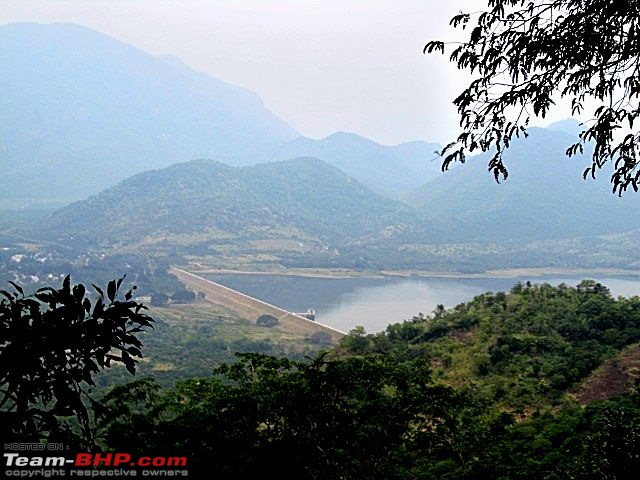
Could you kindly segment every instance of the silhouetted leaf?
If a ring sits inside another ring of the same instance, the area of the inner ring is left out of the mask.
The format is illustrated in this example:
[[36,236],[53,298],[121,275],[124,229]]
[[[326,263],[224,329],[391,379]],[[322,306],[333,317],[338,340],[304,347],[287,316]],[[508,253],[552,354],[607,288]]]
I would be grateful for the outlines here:
[[10,284],[22,295],[24,295],[24,292],[22,288],[18,285],[12,281],[9,281]]
[[115,298],[115,296],[117,289],[116,282],[112,280],[108,283],[107,290],[107,295],[109,300],[113,302]]

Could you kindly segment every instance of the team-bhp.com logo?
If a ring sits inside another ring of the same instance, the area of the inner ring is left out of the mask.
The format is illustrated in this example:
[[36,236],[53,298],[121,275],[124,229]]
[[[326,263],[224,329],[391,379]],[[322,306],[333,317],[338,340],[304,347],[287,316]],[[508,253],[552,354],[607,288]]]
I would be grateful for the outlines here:
[[134,460],[131,455],[124,453],[108,453],[104,454],[78,453],[74,462],[74,466],[79,467],[99,466],[112,467],[127,466],[150,467],[187,467],[187,457],[169,457],[165,456],[149,457],[140,457]]
[[133,477],[139,475],[146,477],[158,477],[162,476],[183,477],[188,476],[186,457],[172,456],[146,456],[134,457],[127,453],[79,453],[72,459],[61,456],[24,456],[18,453],[4,453],[6,472],[7,477],[35,478],[64,476],[75,477]]

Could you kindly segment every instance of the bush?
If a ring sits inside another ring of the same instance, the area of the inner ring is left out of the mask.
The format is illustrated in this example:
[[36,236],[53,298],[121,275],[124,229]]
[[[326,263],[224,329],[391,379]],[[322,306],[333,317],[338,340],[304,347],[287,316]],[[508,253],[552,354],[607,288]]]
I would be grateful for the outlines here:
[[324,331],[317,331],[310,335],[309,340],[310,343],[320,345],[332,345],[332,337],[328,332]]
[[278,320],[275,316],[268,315],[264,314],[266,315],[261,315],[256,321],[257,325],[265,327],[270,328],[278,324]]
[[194,301],[196,297],[195,293],[192,291],[184,289],[185,290],[179,290],[174,293],[171,298],[174,302],[179,303],[186,303]]
[[168,295],[167,295],[163,293],[154,293],[151,297],[150,302],[152,306],[154,306],[158,307],[166,305],[168,303],[169,299]]

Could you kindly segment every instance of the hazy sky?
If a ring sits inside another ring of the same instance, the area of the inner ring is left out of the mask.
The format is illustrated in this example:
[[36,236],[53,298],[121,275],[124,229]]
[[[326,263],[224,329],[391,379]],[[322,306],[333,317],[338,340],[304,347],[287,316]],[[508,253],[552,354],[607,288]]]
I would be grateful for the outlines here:
[[174,53],[193,68],[230,83],[253,90],[263,98],[267,107],[307,137],[321,138],[337,131],[355,132],[387,145],[418,139],[447,143],[457,132],[457,118],[451,101],[464,85],[464,77],[440,55],[422,55],[423,46],[430,39],[454,38],[458,34],[447,25],[450,17],[458,11],[477,7],[480,2],[469,0],[438,1],[430,0],[325,0],[319,1],[289,0],[0,0],[0,24],[19,21],[40,22],[71,22],[88,26],[153,54]]

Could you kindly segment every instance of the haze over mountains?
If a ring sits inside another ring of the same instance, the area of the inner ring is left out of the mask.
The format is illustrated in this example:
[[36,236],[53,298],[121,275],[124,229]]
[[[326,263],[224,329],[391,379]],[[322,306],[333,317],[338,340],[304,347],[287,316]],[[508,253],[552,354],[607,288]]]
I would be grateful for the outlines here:
[[319,141],[303,138],[290,126],[270,112],[256,94],[192,70],[174,56],[157,57],[88,28],[70,24],[22,24],[0,26],[0,110],[2,114],[2,148],[0,152],[0,165],[5,173],[0,181],[4,204],[34,201],[59,203],[84,198],[139,172],[200,158],[208,158],[234,165],[240,165],[305,156],[316,156],[337,166],[377,190],[389,194],[401,189],[418,187],[420,179],[439,170],[421,162],[425,151],[432,159],[435,146],[421,142],[397,147],[385,147],[355,135],[338,135]]
[[435,152],[439,149],[439,145],[420,141],[404,143],[393,147],[384,146],[355,134],[340,132],[320,140],[301,137],[286,143],[271,154],[272,158],[282,160],[306,156],[316,157],[334,165],[374,190],[391,198],[398,198],[418,187],[426,181],[441,176],[440,162]]
[[[158,58],[90,29],[70,24],[11,24],[0,27],[0,77],[3,142],[1,165],[8,174],[3,176],[2,191],[14,198],[62,196],[76,200],[138,172],[200,157],[247,155],[298,136],[295,130],[267,110],[256,94],[193,71],[175,59]],[[60,192],[60,184],[65,184],[65,192]]]

